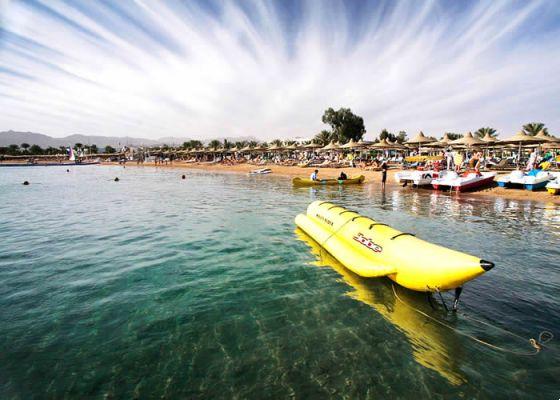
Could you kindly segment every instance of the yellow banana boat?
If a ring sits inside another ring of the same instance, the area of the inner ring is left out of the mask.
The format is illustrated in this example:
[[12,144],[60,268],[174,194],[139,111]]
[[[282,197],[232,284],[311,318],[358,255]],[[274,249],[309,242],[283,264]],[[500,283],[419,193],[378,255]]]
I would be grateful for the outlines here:
[[370,306],[405,335],[412,348],[413,357],[419,364],[436,372],[446,379],[454,386],[467,382],[461,371],[462,352],[457,350],[460,344],[457,340],[457,336],[452,334],[449,330],[438,324],[431,323],[423,316],[414,310],[409,304],[429,312],[429,307],[421,293],[400,289],[399,297],[406,299],[407,304],[397,300],[394,296],[390,285],[383,281],[372,282],[357,275],[347,269],[325,251],[312,239],[299,229],[295,229],[297,237],[308,245],[316,259],[312,264],[318,267],[332,267],[352,289],[346,294],[352,298]]
[[459,288],[465,283],[479,276],[494,267],[494,263],[418,239],[413,234],[401,232],[384,224],[329,202],[315,201],[308,206],[306,214],[299,214],[295,220],[296,225],[306,233],[348,269],[363,277],[379,277],[386,276],[400,285],[413,290],[425,292],[445,291]]
[[335,179],[325,179],[313,180],[305,178],[301,178],[297,177],[292,180],[294,186],[309,186],[332,185],[340,185],[359,184],[363,183],[365,179],[365,176],[361,175],[360,176],[343,180]]

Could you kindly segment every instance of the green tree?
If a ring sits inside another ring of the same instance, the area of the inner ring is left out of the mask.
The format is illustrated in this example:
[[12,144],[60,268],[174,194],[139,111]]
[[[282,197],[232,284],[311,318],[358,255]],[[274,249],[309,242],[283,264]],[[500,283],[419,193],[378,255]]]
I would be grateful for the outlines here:
[[258,142],[256,141],[249,141],[248,145],[250,148],[254,148],[258,146]]
[[237,141],[239,142],[235,142],[235,147],[238,147],[236,148],[241,149],[247,146],[248,142],[246,141]]
[[402,144],[403,143],[407,141],[407,135],[405,131],[399,131],[399,132],[396,137],[397,142]]
[[275,139],[271,141],[270,144],[275,146],[279,146],[279,147],[283,146],[283,144],[282,140],[278,139]]
[[221,144],[222,143],[218,140],[214,139],[215,140],[210,141],[208,145],[209,148],[215,150],[219,148]]
[[93,154],[97,154],[99,151],[98,147],[94,144],[93,143],[90,147],[90,153]]
[[379,140],[387,139],[388,140],[392,142],[394,142],[398,139],[397,138],[394,134],[389,132],[387,129],[383,129],[380,134],[379,136]]
[[332,132],[338,142],[345,143],[351,139],[356,141],[361,140],[366,131],[364,124],[363,118],[352,113],[351,109],[347,108],[341,108],[335,111],[333,108],[328,108],[324,113],[322,117],[322,122],[331,126]]
[[19,152],[19,146],[15,144],[10,144],[8,148],[8,154],[11,155],[17,155]]
[[23,152],[27,152],[30,147],[30,144],[26,143],[22,143],[20,147],[25,151]]
[[497,137],[498,135],[495,129],[490,127],[481,127],[483,128],[479,128],[474,134],[480,138],[482,138],[486,136],[487,133],[488,135],[492,137]]
[[538,122],[534,122],[523,125],[523,130],[527,135],[534,136],[539,132],[542,130],[545,134],[546,135],[548,135],[548,131],[544,123]]
[[456,140],[463,137],[463,135],[461,134],[449,132],[446,132],[447,135],[450,140]]
[[321,132],[316,135],[313,139],[314,142],[323,146],[325,146],[333,140],[334,140],[334,136],[333,133],[327,130],[322,130]]
[[43,150],[41,147],[35,144],[30,147],[29,152],[34,155],[39,155],[43,154],[44,151]]
[[233,146],[231,142],[226,139],[224,139],[223,144],[223,148],[227,150],[228,149],[232,148]]
[[113,154],[116,153],[116,149],[109,145],[105,146],[105,153],[109,154]]
[[83,144],[78,142],[79,143],[75,143],[74,148],[74,150],[79,150],[83,148]]
[[60,150],[51,146],[50,146],[46,148],[44,152],[49,155],[54,155],[58,153],[59,151]]

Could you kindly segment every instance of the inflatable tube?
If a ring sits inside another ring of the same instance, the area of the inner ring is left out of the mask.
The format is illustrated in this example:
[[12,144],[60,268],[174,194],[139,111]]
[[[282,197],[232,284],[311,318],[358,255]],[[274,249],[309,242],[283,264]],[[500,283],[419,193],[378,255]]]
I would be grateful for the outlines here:
[[459,287],[494,267],[493,263],[416,238],[413,234],[404,233],[355,212],[329,202],[315,201],[308,206],[306,214],[299,214],[295,220],[296,225],[312,238],[343,265],[358,275],[365,277],[377,277],[386,276],[400,285],[413,290],[425,292],[446,291]]
[[320,179],[315,181],[310,179],[295,177],[292,182],[294,186],[306,186],[329,185],[339,185],[360,184],[364,182],[365,176],[361,175],[354,178],[350,178],[345,180],[331,179]]

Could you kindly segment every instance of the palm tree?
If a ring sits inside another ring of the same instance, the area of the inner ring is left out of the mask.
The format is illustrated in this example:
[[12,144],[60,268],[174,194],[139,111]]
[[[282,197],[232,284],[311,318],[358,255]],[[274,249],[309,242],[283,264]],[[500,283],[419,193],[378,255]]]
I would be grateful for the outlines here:
[[278,139],[274,139],[274,140],[270,142],[270,144],[275,146],[279,147],[283,146],[283,144],[282,140]]
[[221,143],[219,140],[213,139],[215,140],[210,141],[208,145],[208,147],[214,150],[218,149],[220,147]]
[[546,135],[548,135],[548,131],[546,127],[545,129],[545,124],[540,122],[534,122],[523,125],[523,130],[527,135],[531,136],[535,136],[536,134],[542,130]]
[[313,140],[314,142],[319,144],[323,146],[325,146],[330,143],[330,141],[334,139],[334,136],[332,132],[325,130],[323,130],[315,136]]
[[224,139],[223,146],[224,150],[225,148],[226,150],[231,148],[232,147],[233,147],[231,142],[230,142],[226,139]]
[[450,140],[456,140],[463,137],[463,135],[461,134],[450,132],[446,132],[447,135]]
[[483,128],[479,128],[475,133],[479,138],[483,138],[484,137],[488,134],[491,137],[496,137],[499,135],[496,133],[496,129],[489,127],[481,127]]
[[27,143],[22,143],[20,147],[26,151],[29,149],[30,145]]
[[235,147],[238,147],[236,148],[241,149],[247,146],[248,142],[246,141],[237,141],[239,142],[235,142]]

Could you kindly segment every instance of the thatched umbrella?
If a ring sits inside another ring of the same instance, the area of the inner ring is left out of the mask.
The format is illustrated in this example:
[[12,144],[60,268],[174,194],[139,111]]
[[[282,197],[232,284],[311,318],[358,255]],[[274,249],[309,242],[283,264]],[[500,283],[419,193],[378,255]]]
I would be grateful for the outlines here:
[[357,142],[360,146],[361,147],[366,147],[371,145],[375,143],[370,141],[365,141],[362,139],[361,139]]
[[531,144],[542,143],[548,141],[540,137],[533,136],[527,135],[524,131],[520,131],[510,138],[500,141],[501,143],[512,144],[518,144],[519,147],[518,150],[519,151],[517,161],[518,166],[520,161],[521,155],[522,145],[524,144],[526,145]]
[[274,144],[266,149],[269,151],[277,151],[286,149],[283,147],[285,146]]
[[322,151],[336,150],[340,149],[340,147],[337,142],[333,141],[331,141],[328,145],[320,149]]
[[341,146],[340,147],[340,148],[345,149],[353,149],[361,147],[361,145],[357,142],[352,139],[350,141],[345,144]]
[[540,130],[534,137],[535,139],[539,139],[544,143],[548,142],[552,143],[556,143],[560,142],[560,139],[557,138],[553,136],[547,136],[543,130]]
[[434,139],[426,137],[421,130],[418,134],[406,142],[408,144],[415,144],[419,145],[429,143],[431,143],[435,141]]
[[297,146],[294,142],[293,144],[286,146],[285,149],[291,151],[298,150],[299,146]]
[[322,145],[315,143],[310,143],[306,145],[305,144],[304,148],[309,149],[315,149],[323,147]]
[[459,145],[463,145],[469,147],[478,146],[486,144],[486,142],[482,140],[477,137],[474,137],[471,132],[469,132],[462,137],[449,143],[450,144],[454,146]]
[[371,148],[378,149],[390,149],[394,147],[392,143],[388,142],[386,138],[385,138],[370,146]]
[[494,143],[498,142],[498,139],[496,137],[492,136],[487,132],[483,138],[481,138],[481,140],[487,143]]
[[229,149],[230,152],[238,152],[239,150],[237,146],[232,147],[234,148]]
[[449,138],[448,133],[444,133],[444,136],[439,141],[426,144],[426,147],[447,147],[452,140]]

